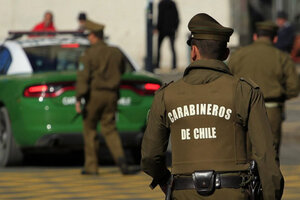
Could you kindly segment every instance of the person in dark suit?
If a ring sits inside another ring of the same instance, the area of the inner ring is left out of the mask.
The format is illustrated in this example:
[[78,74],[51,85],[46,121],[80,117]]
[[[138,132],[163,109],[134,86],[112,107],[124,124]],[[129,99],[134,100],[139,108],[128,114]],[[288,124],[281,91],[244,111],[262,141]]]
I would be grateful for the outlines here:
[[276,22],[279,28],[278,33],[278,39],[275,45],[277,48],[288,53],[290,53],[293,47],[294,40],[295,36],[295,30],[291,23],[289,23],[288,19],[288,15],[283,11],[279,11],[277,17]]
[[179,24],[179,20],[177,8],[175,2],[171,0],[161,0],[158,7],[159,8],[158,15],[158,19],[157,23],[156,30],[158,33],[158,50],[156,67],[159,68],[160,62],[160,49],[162,42],[165,37],[169,37],[170,41],[171,49],[173,57],[172,60],[172,68],[175,69],[176,67],[176,54],[174,45],[175,39],[175,34]]

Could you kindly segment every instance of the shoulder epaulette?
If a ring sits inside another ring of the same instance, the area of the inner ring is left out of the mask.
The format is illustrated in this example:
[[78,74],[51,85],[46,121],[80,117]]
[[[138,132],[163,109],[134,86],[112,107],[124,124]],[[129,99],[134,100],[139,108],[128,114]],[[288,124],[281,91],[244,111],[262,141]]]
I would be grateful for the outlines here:
[[254,82],[254,81],[250,79],[246,79],[242,77],[241,76],[240,81],[241,81],[245,82],[253,88],[257,88],[256,89],[260,87]]
[[162,90],[168,86],[175,81],[169,81],[171,82],[165,83],[155,92],[158,92]]

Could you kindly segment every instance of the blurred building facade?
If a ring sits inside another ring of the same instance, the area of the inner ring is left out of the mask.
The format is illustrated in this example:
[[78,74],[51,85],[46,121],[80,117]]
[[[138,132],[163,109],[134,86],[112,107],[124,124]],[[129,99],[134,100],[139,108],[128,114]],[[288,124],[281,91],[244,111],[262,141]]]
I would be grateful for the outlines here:
[[284,11],[288,14],[288,18],[290,22],[294,24],[297,28],[299,33],[300,19],[300,0],[232,0],[231,2],[233,10],[232,16],[233,24],[236,32],[238,32],[240,45],[246,45],[250,43],[252,39],[252,34],[254,30],[254,26],[256,22],[261,21],[267,20],[271,20],[275,21],[278,11]]
[[[36,23],[42,20],[41,16],[48,10],[52,11],[54,15],[54,23],[57,30],[74,30],[78,29],[77,18],[79,12],[86,12],[90,19],[106,25],[105,34],[109,37],[109,41],[120,46],[143,68],[145,63],[146,51],[146,20],[147,6],[149,1],[153,2],[153,18],[155,23],[157,12],[157,6],[160,0],[115,0],[111,1],[103,0],[41,0],[32,0],[28,1],[16,0],[0,0],[0,12],[2,17],[0,19],[0,41],[6,39],[8,30],[20,30],[24,31],[31,30]],[[209,0],[173,0],[176,2],[180,18],[180,22],[175,45],[177,52],[178,68],[185,68],[189,62],[189,48],[186,44],[189,32],[187,28],[187,24],[191,17],[198,13],[203,12],[207,13],[212,16],[224,26],[234,27],[235,32],[229,43],[230,46],[237,46],[249,43],[251,40],[252,27],[255,20],[266,19],[275,19],[276,11],[281,10],[286,10],[289,14],[291,19],[299,14],[300,0]],[[165,68],[171,68],[171,54],[169,50],[168,40],[165,40],[162,45],[162,55],[161,66]],[[153,50],[156,50],[155,46],[157,40],[153,37]],[[155,51],[152,55],[156,55]]]

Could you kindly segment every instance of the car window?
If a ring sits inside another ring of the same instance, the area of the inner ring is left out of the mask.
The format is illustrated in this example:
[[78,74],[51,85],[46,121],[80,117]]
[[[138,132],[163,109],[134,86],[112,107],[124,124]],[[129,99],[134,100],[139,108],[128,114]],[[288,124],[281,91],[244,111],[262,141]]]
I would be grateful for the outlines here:
[[12,58],[10,53],[8,49],[2,46],[0,48],[0,75],[6,74],[12,61]]
[[129,63],[129,61],[125,55],[124,54],[125,59],[124,64],[125,62],[125,72],[128,73],[135,71],[134,67],[132,65],[130,61]]
[[[64,45],[57,45],[55,46],[45,46],[33,47],[23,48],[30,62],[33,69],[34,73],[52,71],[56,71],[77,70],[79,63],[79,58],[83,52],[88,46]],[[131,72],[136,71],[128,59],[124,54],[125,59],[124,64],[125,62],[125,72]]]
[[79,58],[83,52],[86,48],[88,47],[84,45],[80,46],[79,44],[70,44],[72,45],[66,44],[68,45],[45,46],[34,47],[24,48],[24,50],[32,66],[34,73],[52,71],[60,71],[77,70],[78,66],[78,62]]

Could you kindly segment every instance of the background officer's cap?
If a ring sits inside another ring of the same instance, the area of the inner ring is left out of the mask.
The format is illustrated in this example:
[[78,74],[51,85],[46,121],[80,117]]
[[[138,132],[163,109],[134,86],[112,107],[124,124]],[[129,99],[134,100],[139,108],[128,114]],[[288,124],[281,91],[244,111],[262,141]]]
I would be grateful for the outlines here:
[[256,27],[256,31],[262,30],[267,31],[274,33],[277,33],[278,27],[274,22],[270,21],[265,21],[261,22],[257,22],[255,25]]
[[191,39],[199,39],[216,40],[229,42],[228,41],[233,32],[233,29],[225,27],[218,23],[215,19],[208,15],[204,13],[200,13],[196,15],[189,21],[188,28],[191,32],[191,35],[189,40],[187,42],[188,45],[191,45]]
[[90,33],[92,32],[94,33],[103,32],[105,26],[101,24],[99,24],[87,19],[84,26],[86,30],[90,32]]

